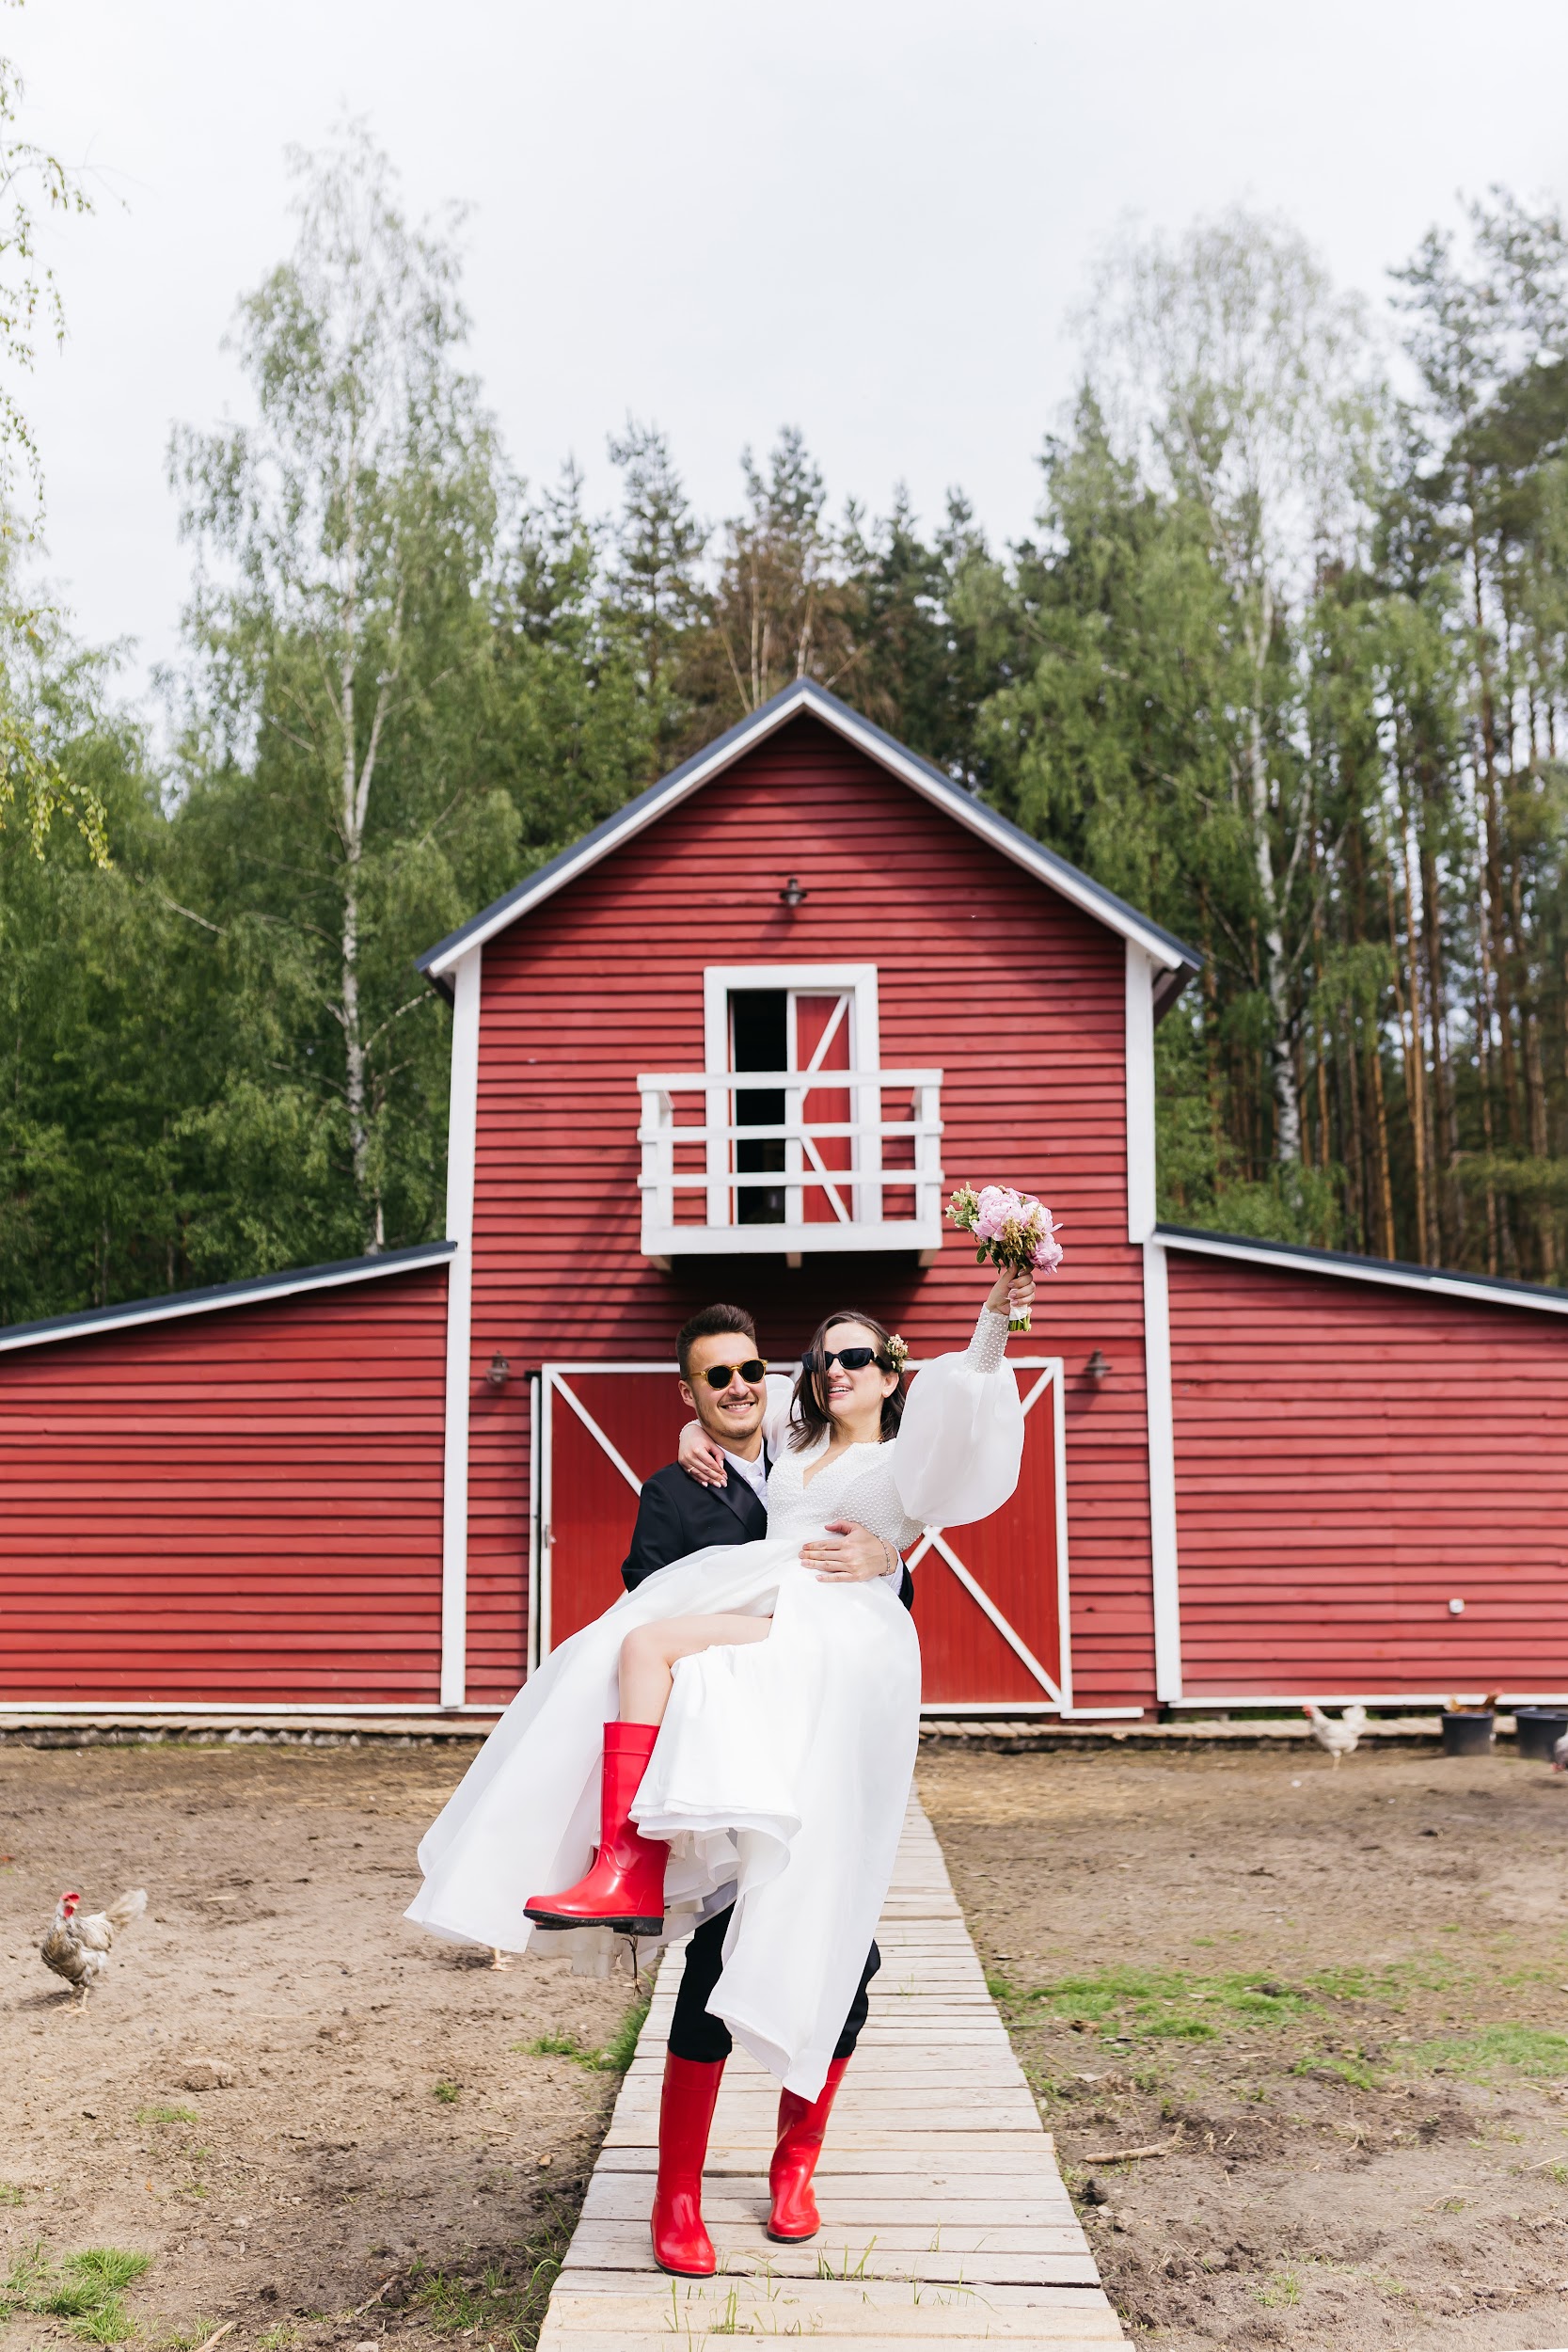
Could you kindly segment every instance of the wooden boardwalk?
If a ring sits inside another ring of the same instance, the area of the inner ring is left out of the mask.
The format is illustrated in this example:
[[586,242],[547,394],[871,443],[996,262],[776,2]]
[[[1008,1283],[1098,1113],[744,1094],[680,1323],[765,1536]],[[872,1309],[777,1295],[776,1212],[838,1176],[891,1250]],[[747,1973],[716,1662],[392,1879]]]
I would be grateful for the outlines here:
[[665,2042],[684,1953],[669,1953],[546,2319],[539,2352],[632,2352],[741,2336],[843,2339],[864,2352],[895,2352],[895,2347],[1006,2345],[1078,2352],[1127,2341],[1104,2293],[1032,2098],[989,1994],[929,1823],[912,1802],[879,1935],[884,1966],[873,1985],[870,2019],[839,2095],[816,2178],[824,2228],[816,2240],[794,2249],[770,2244],[764,2233],[778,2085],[738,2049],[726,2069],[706,2164],[704,2214],[720,2257],[720,2274],[705,2281],[671,2280],[653,2265],[648,2227]]

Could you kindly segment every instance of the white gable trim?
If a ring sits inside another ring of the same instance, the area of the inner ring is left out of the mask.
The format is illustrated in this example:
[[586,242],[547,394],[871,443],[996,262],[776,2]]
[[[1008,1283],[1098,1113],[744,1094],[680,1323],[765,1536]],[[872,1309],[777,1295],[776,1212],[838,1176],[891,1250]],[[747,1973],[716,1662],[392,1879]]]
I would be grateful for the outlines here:
[[421,967],[433,980],[445,980],[467,952],[485,943],[669,813],[715,776],[801,713],[811,714],[994,849],[1093,918],[1141,947],[1159,970],[1169,973],[1187,968],[1169,938],[1096,888],[1088,880],[1043,850],[833,698],[801,680],[674,773],[583,844],[542,871],[535,882],[497,904],[488,917],[460,931]]
[[1568,1291],[1555,1292],[1539,1287],[1354,1258],[1347,1253],[1291,1249],[1284,1246],[1255,1245],[1242,1239],[1160,1228],[1154,1237],[1166,1248],[1253,1263],[1269,1268],[1366,1282],[1464,1301],[1568,1315]]
[[453,1255],[451,1242],[444,1241],[318,1268],[298,1269],[274,1277],[255,1278],[206,1290],[135,1301],[109,1310],[95,1310],[0,1330],[0,1353],[79,1339],[90,1339],[129,1327],[175,1321],[204,1313],[234,1311],[299,1295],[420,1270],[448,1263]]

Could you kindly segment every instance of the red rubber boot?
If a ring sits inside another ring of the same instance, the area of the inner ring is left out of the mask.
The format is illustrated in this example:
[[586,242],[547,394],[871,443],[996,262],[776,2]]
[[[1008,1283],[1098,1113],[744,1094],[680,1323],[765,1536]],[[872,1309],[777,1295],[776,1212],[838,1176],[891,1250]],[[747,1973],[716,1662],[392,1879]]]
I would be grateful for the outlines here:
[[832,2108],[849,2061],[847,2058],[832,2061],[824,2087],[815,2103],[787,2090],[782,2090],[779,2110],[779,2136],[768,2174],[773,2201],[767,2235],[777,2242],[795,2243],[813,2237],[821,2224],[811,2185]]
[[677,2276],[706,2278],[717,2270],[716,2254],[701,2215],[703,2170],[712,2119],[725,2063],[683,2059],[671,2053],[666,2058],[659,2120],[657,2173],[651,2225],[655,2260],[663,2270]]
[[606,1926],[625,1934],[652,1936],[663,1928],[663,1883],[669,1851],[667,1843],[643,1838],[627,1818],[657,1738],[657,1725],[615,1722],[605,1725],[601,1792],[601,1838],[589,1871],[578,1883],[561,1893],[532,1897],[525,1904],[525,1916],[538,1925],[562,1929],[590,1924]]

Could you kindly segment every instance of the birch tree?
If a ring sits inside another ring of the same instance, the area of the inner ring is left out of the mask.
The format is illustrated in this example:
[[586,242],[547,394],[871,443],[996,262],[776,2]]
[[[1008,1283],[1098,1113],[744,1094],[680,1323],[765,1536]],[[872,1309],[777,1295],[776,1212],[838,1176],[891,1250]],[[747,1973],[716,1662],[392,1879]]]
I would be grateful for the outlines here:
[[317,985],[338,1037],[337,1085],[367,1246],[380,1248],[386,1227],[376,1129],[400,1023],[431,1008],[410,972],[384,970],[375,935],[380,913],[433,849],[462,796],[463,780],[444,771],[436,721],[444,693],[486,657],[483,592],[498,520],[490,427],[457,356],[467,329],[452,243],[404,218],[389,165],[356,125],[325,156],[293,155],[297,237],[292,255],[242,302],[233,342],[255,397],[255,421],[214,432],[178,431],[170,463],[199,565],[189,623],[203,672],[210,736],[217,713],[229,740],[203,746],[206,763],[226,757],[282,782],[300,882],[289,915],[309,948],[328,950]]
[[1338,294],[1305,241],[1287,225],[1235,213],[1194,227],[1173,246],[1159,239],[1125,248],[1104,267],[1089,313],[1091,370],[1107,407],[1147,448],[1173,492],[1200,502],[1231,594],[1239,660],[1231,749],[1238,790],[1251,827],[1261,981],[1273,1016],[1270,1059],[1277,1160],[1291,1165],[1302,1160],[1302,1110],[1296,1067],[1304,932],[1292,939],[1289,907],[1311,838],[1310,798],[1292,787],[1282,758],[1298,631],[1326,555],[1339,555],[1359,533],[1364,463],[1377,405],[1376,376],[1359,305]]

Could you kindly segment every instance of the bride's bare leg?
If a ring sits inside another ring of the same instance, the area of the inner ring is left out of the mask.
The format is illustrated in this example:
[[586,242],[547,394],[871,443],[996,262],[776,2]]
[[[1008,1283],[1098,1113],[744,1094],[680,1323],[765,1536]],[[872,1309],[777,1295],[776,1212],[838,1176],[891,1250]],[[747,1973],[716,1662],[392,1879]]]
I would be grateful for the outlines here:
[[716,1613],[657,1621],[634,1629],[623,1642],[620,1656],[620,1721],[656,1725],[661,1723],[673,1688],[673,1664],[679,1660],[712,1646],[755,1643],[768,1637],[772,1620],[736,1613]]

